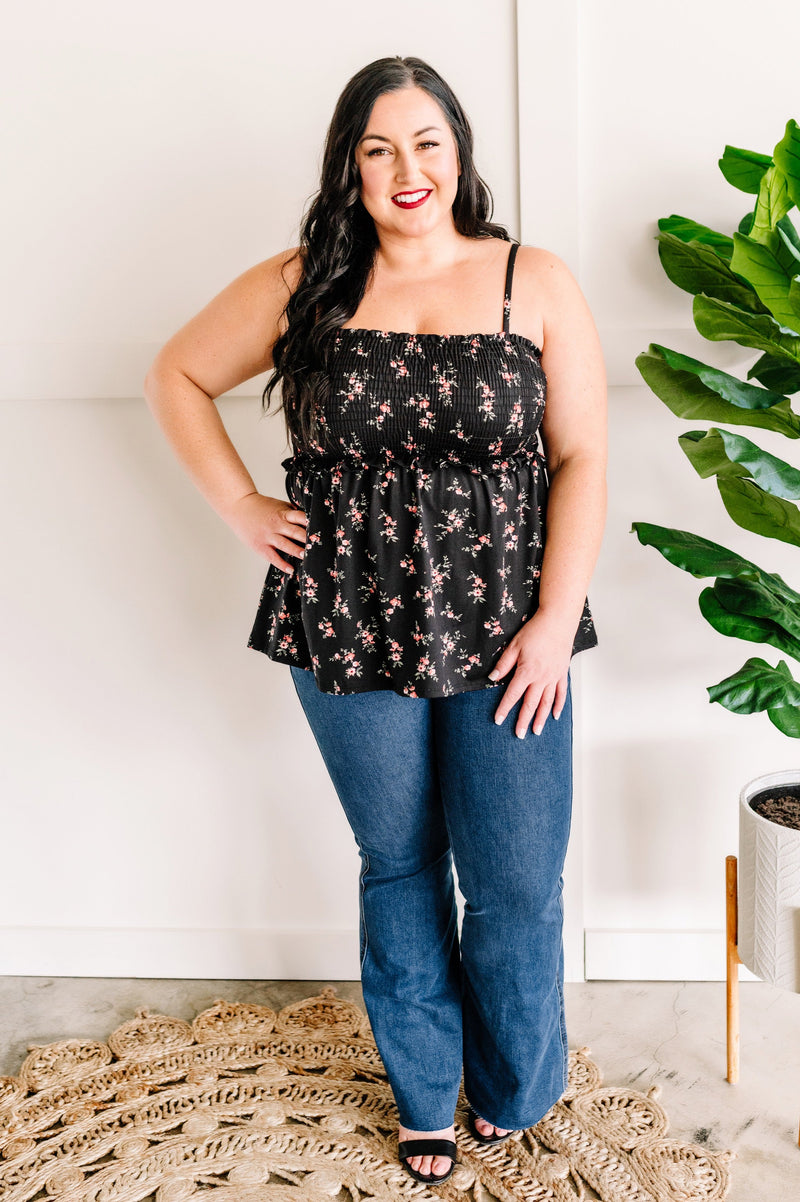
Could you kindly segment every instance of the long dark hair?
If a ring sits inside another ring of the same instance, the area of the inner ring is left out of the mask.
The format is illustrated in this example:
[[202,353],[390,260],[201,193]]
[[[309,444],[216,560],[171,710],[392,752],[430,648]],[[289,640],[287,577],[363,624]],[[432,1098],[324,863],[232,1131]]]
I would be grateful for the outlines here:
[[473,159],[473,134],[468,118],[452,89],[433,68],[419,58],[394,56],[377,59],[357,72],[348,82],[338,99],[326,138],[319,188],[302,220],[300,236],[301,277],[284,310],[288,327],[273,346],[274,371],[263,392],[262,403],[266,412],[272,392],[280,381],[287,435],[296,449],[322,445],[314,411],[316,403],[324,401],[326,386],[325,364],[330,332],[354,315],[364,294],[379,243],[373,220],[360,199],[360,176],[354,153],[378,96],[415,85],[428,93],[441,107],[453,134],[461,170],[452,210],[455,228],[461,235],[476,238],[492,237],[511,241],[506,228],[490,221],[493,204],[490,189],[477,173]]

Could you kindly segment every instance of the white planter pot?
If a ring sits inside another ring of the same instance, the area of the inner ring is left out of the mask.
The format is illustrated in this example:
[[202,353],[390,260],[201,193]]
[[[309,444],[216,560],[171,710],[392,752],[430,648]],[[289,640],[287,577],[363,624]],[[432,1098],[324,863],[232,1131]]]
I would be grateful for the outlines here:
[[749,782],[741,791],[739,813],[738,898],[738,954],[745,966],[761,979],[794,992],[800,992],[800,831],[771,822],[751,809],[749,802],[757,794],[768,788],[800,784],[800,768],[763,775]]

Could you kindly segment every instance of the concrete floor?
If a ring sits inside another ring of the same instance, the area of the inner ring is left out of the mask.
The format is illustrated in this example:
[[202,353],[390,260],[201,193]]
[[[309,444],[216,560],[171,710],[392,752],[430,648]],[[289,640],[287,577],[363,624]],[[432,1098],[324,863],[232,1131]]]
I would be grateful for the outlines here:
[[[607,1085],[631,1085],[645,1092],[653,1083],[662,1086],[659,1101],[670,1117],[669,1135],[706,1145],[713,1150],[734,1149],[738,1154],[731,1166],[733,1182],[728,1202],[796,1202],[800,1195],[800,1147],[796,1146],[800,1116],[800,996],[757,982],[741,982],[741,1080],[735,1087],[725,1081],[725,983],[594,982],[565,984],[569,1047],[587,1046]],[[219,998],[262,1003],[276,1008],[319,992],[326,982],[302,981],[261,982],[0,977],[0,1075],[15,1075],[27,1052],[27,1045],[79,1037],[103,1039],[141,1007],[188,1020]],[[358,982],[334,983],[340,996],[362,1004]]]

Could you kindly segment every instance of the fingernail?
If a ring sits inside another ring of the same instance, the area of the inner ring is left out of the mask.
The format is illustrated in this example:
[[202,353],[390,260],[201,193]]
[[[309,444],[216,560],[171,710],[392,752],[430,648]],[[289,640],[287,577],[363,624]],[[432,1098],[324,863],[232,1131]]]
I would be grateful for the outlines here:
[[502,725],[503,721],[504,721],[504,717],[495,717],[494,722],[498,725]]
[[517,733],[517,737],[520,739],[524,739],[525,735],[525,732],[521,732],[523,733]]
[[497,680],[499,677],[499,671],[494,670],[489,673],[489,679],[493,680]]

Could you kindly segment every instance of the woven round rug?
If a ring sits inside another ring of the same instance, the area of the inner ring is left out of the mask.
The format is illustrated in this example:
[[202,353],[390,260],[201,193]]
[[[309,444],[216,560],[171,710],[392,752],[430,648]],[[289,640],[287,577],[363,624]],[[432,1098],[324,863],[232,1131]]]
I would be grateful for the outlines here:
[[455,1117],[459,1164],[448,1182],[434,1188],[416,1182],[397,1161],[397,1111],[365,1013],[329,989],[276,1012],[267,1007],[219,1000],[190,1023],[142,1010],[102,1042],[74,1039],[31,1047],[17,1077],[0,1077],[0,1199],[6,1202],[58,1199],[67,1202],[185,1202],[217,1196],[220,1202],[395,1202],[399,1199],[450,1199],[454,1202],[539,1202],[599,1198],[607,1202],[684,1202],[725,1198],[729,1188],[729,1162],[735,1154],[667,1138],[668,1119],[656,1100],[658,1086],[645,1092],[604,1086],[587,1048],[570,1051],[569,1086],[560,1100],[537,1124],[495,1147],[478,1144],[469,1134],[463,1088]]

